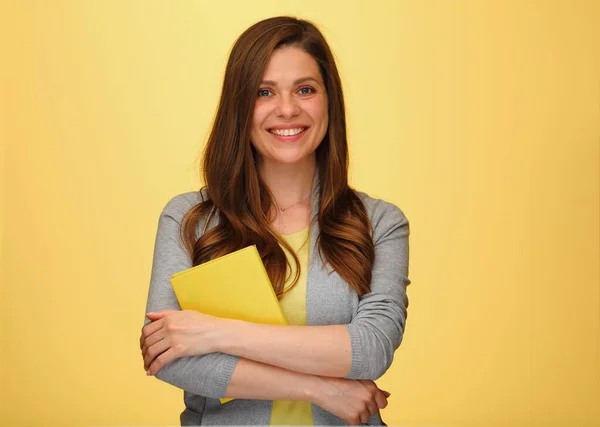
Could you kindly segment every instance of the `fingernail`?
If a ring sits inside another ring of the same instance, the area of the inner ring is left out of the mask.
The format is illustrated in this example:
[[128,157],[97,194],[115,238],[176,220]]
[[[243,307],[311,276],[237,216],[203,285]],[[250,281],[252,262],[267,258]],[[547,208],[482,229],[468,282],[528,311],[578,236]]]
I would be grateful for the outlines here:
[[151,374],[149,370],[147,370],[146,373],[146,375],[150,376]]

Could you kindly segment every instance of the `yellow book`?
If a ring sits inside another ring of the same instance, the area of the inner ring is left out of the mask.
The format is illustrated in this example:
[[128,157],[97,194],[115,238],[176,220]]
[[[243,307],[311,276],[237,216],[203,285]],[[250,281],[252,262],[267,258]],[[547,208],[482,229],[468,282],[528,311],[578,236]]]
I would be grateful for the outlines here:
[[187,310],[194,310],[217,317],[234,319],[258,323],[277,325],[288,325],[287,321],[275,293],[263,263],[255,246],[253,245],[180,272],[173,275],[170,281],[182,309]]
[[[180,272],[173,275],[170,281],[181,308],[185,310],[194,310],[217,317],[234,319],[258,323],[276,325],[287,325],[288,323],[278,300],[258,251],[253,245]],[[233,399],[220,399],[224,403]]]

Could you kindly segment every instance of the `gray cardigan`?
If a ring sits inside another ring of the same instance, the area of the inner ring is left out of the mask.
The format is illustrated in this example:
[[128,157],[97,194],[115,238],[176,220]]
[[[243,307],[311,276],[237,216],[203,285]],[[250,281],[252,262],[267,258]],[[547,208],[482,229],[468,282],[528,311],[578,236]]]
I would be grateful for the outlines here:
[[[311,228],[310,261],[307,274],[307,325],[346,325],[351,339],[352,361],[349,379],[377,379],[383,375],[392,363],[394,352],[401,343],[406,320],[408,303],[405,287],[411,282],[408,278],[408,247],[409,225],[404,213],[393,204],[359,193],[373,225],[373,237],[375,248],[375,262],[372,273],[371,292],[360,298],[330,267],[324,268],[314,245],[319,232],[318,223],[314,219]],[[219,398],[223,397],[239,357],[221,353],[213,353],[207,355],[179,358],[160,370],[156,375],[160,379],[184,390],[185,409],[180,418],[182,425],[268,425],[273,401],[236,399],[221,406]],[[167,203],[159,219],[146,312],[180,308],[169,281],[173,274],[191,267],[191,261],[181,242],[179,229],[182,218],[189,209],[200,202],[205,195],[197,191],[177,195]],[[315,425],[345,425],[343,420],[313,404],[312,409]],[[312,199],[313,212],[318,212],[318,190],[316,184]],[[376,415],[370,419],[369,425],[383,425],[380,416]],[[212,228],[217,222],[216,217],[207,227]],[[204,224],[198,224],[198,234]]]

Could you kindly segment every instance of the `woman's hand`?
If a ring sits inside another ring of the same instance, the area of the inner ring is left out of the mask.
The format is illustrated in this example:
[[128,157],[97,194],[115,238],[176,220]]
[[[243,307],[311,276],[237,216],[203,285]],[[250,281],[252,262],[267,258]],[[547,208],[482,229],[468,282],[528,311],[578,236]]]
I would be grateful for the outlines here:
[[319,387],[317,393],[314,397],[312,403],[333,414],[342,419],[347,423],[351,425],[359,425],[362,423],[368,423],[371,416],[377,414],[378,410],[386,407],[388,398],[391,394],[379,389],[373,381],[367,380],[351,380],[342,378],[320,377],[323,382]]
[[202,355],[218,351],[217,346],[220,324],[226,320],[190,310],[165,310],[154,313],[148,313],[147,316],[152,322],[142,328],[142,333],[140,339],[140,346],[144,363],[144,368],[148,375],[154,375],[164,366],[175,359],[187,356]]

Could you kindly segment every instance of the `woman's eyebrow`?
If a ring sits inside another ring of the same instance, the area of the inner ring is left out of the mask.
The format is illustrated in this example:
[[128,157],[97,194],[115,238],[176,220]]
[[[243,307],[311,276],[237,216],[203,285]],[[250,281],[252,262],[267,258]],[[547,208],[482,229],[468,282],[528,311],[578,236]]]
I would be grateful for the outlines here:
[[[310,81],[312,81],[318,84],[320,84],[316,78],[312,77],[304,77],[298,79],[293,82],[293,86]],[[278,86],[277,82],[270,80],[266,80],[259,83],[262,85],[274,86],[274,87]]]

